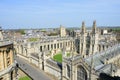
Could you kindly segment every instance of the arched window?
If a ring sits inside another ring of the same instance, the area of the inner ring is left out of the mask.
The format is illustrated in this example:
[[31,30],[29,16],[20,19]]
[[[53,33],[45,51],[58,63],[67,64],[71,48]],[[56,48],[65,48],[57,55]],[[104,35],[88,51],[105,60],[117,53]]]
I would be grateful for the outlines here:
[[48,51],[49,49],[49,44],[48,46]]
[[40,46],[40,50],[42,53],[42,46]]
[[77,69],[77,80],[87,80],[87,73],[85,69],[81,66],[78,66]]
[[67,77],[71,78],[70,77],[70,67],[71,66],[67,65]]
[[21,44],[21,54],[23,54],[23,46]]

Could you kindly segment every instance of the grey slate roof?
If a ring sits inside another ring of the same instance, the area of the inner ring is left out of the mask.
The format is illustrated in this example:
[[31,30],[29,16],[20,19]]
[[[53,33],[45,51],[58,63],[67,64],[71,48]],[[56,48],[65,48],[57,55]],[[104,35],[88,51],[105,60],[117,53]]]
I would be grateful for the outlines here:
[[92,57],[93,59],[93,67],[96,71],[97,70],[104,66],[106,64],[104,64],[106,59],[107,60],[108,60],[120,54],[120,45],[116,45],[112,47],[103,52],[99,53],[96,53],[96,54],[85,59],[86,62],[90,65],[91,65]]

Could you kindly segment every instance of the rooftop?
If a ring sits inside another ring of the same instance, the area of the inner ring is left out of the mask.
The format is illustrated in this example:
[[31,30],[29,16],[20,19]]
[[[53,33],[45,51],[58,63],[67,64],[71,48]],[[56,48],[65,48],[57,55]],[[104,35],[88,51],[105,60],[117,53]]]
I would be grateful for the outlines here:
[[0,47],[6,46],[12,44],[14,44],[10,41],[0,41]]
[[104,66],[105,64],[104,65],[105,61],[105,60],[109,60],[109,59],[114,57],[118,55],[120,51],[120,45],[116,45],[112,47],[107,49],[107,50],[103,52],[97,53],[94,55],[90,56],[90,57],[85,59],[85,60],[90,66],[91,62],[91,61],[93,57],[93,65],[95,70],[97,70]]

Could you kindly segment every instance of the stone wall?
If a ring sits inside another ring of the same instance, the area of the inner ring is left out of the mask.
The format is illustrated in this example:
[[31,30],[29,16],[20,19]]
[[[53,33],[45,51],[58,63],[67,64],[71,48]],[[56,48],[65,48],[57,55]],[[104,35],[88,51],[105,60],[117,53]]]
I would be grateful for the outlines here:
[[[46,66],[46,71],[44,71],[53,75],[59,79],[61,79],[62,70],[60,68],[56,68],[55,66],[48,64]],[[57,65],[56,63],[55,65]]]
[[43,69],[39,67],[41,66],[44,67],[44,72],[45,72],[54,76],[58,79],[61,79],[62,69],[62,65],[61,64],[56,62],[51,59],[47,59],[45,64],[43,64],[41,63],[40,65],[39,58],[36,57],[31,55],[30,59],[30,63],[38,67],[42,70]]
[[20,43],[20,44],[16,42],[16,44],[14,46],[17,54],[19,54],[23,56],[29,57],[30,53],[35,53],[44,52],[42,51],[46,50],[53,53],[58,53],[60,50],[61,52],[61,50],[63,47],[64,44],[67,48],[66,48],[68,51],[72,49],[74,44],[74,40],[72,38],[68,37],[65,38],[59,38],[44,40],[38,42],[28,43]]

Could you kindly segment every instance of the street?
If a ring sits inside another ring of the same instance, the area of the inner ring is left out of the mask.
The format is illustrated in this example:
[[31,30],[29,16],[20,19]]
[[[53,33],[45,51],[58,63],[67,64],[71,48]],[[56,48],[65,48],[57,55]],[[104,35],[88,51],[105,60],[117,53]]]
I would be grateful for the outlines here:
[[17,61],[20,68],[30,76],[32,76],[30,77],[34,80],[52,80],[42,71],[38,69],[40,68],[37,68],[32,65],[27,61],[22,58],[18,57],[16,57],[16,61]]

